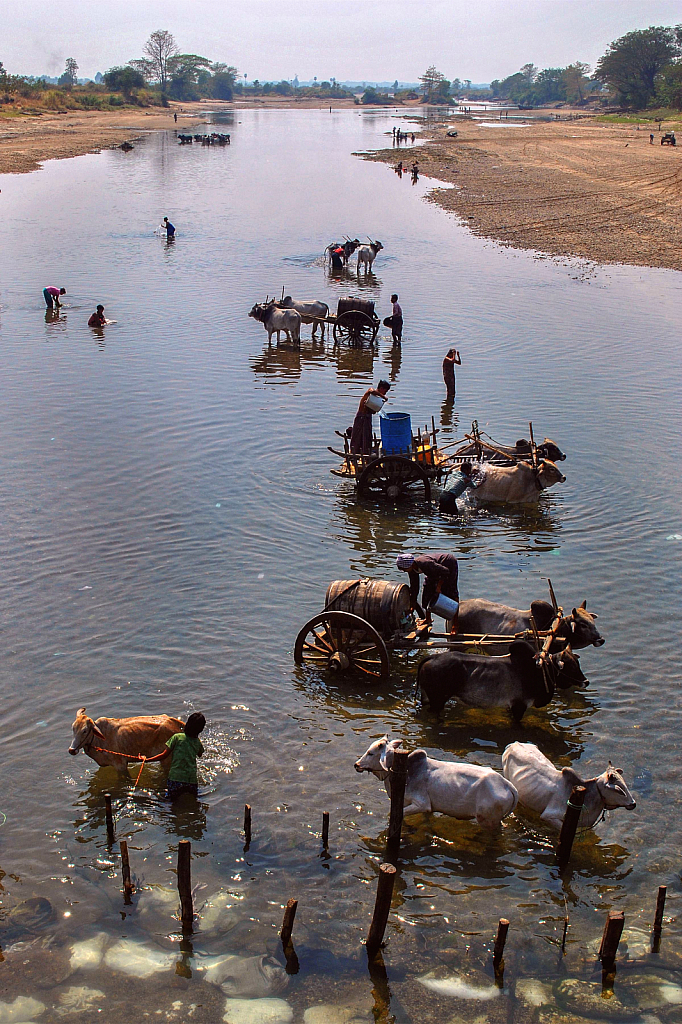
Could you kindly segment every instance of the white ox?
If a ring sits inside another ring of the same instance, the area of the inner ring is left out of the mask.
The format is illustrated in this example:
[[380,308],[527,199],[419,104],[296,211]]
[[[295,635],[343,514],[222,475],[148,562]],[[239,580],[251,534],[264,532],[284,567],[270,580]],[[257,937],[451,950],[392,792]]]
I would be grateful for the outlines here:
[[315,337],[318,324],[321,324],[321,335],[324,339],[325,331],[325,320],[329,315],[329,306],[324,302],[319,300],[313,301],[303,301],[295,300],[290,296],[285,296],[282,301],[278,303],[279,307],[285,309],[293,309],[300,315],[302,324],[312,324],[312,337]]
[[120,719],[101,717],[94,721],[85,714],[86,708],[80,707],[72,727],[74,737],[67,751],[74,756],[81,749],[100,766],[111,766],[125,774],[129,761],[138,761],[138,756],[151,757],[163,751],[167,741],[173,734],[183,731],[184,725],[181,720],[164,715],[156,716],[138,716]]
[[610,766],[600,775],[589,780],[582,779],[571,767],[565,767],[559,772],[534,744],[517,741],[507,746],[502,756],[504,777],[516,787],[520,804],[540,814],[541,819],[555,828],[560,829],[565,815],[567,802],[574,786],[581,785],[587,789],[580,818],[580,827],[593,827],[603,811],[623,807],[631,811],[636,807],[636,803],[623,778],[622,770]]
[[301,316],[293,309],[280,309],[273,300],[266,304],[258,303],[254,305],[248,315],[262,323],[268,334],[268,342],[270,345],[273,333],[277,333],[277,345],[280,341],[280,332],[283,330],[288,340],[296,345],[300,345],[300,336]]
[[357,271],[359,274],[361,262],[364,266],[365,271],[371,272],[373,263],[379,251],[383,249],[382,243],[378,240],[366,245],[362,245],[357,251]]
[[536,501],[544,490],[560,482],[565,482],[566,478],[552,461],[542,459],[536,471],[530,462],[520,462],[514,466],[498,466],[487,463],[481,464],[478,474],[484,478],[471,492],[476,500],[482,502],[495,502],[528,503]]
[[[502,820],[515,809],[518,798],[514,785],[490,768],[465,763],[447,762],[429,758],[424,750],[414,750],[408,756],[408,771],[403,810],[404,815],[439,812],[461,820],[475,819],[481,827],[498,828]],[[368,771],[384,782],[386,789],[390,796],[390,780],[389,771],[393,763],[395,749],[403,744],[401,740],[389,740],[385,734],[381,739],[375,741],[355,764],[356,772]]]

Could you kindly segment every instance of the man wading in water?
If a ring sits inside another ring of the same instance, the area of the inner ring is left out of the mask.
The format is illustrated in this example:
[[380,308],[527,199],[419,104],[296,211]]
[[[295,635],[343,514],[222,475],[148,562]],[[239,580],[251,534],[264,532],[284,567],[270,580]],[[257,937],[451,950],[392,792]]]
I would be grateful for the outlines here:
[[393,345],[400,345],[402,340],[403,320],[402,309],[398,301],[398,294],[395,293],[391,295],[392,308],[393,312],[392,316],[384,319],[384,325],[391,328],[393,341]]
[[443,376],[447,391],[447,399],[450,400],[454,399],[456,395],[455,365],[461,365],[461,360],[460,355],[457,349],[451,348],[444,357],[442,366]]
[[377,396],[385,399],[387,393],[391,386],[387,381],[381,380],[376,389],[368,389],[361,398],[352,429],[350,445],[352,454],[370,454],[372,449],[372,411],[366,408],[367,399],[371,396]]
[[47,309],[53,309],[53,303],[57,308],[61,308],[62,304],[59,300],[61,295],[66,294],[66,290],[64,287],[58,288],[54,286],[49,286],[43,289],[43,294],[46,304]]

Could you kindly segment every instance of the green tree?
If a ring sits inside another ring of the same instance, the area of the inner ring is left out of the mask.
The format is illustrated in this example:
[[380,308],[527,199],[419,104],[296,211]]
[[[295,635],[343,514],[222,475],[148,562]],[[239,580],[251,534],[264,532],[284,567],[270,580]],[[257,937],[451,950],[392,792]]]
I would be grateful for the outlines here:
[[170,96],[175,99],[188,101],[201,99],[202,92],[207,92],[212,62],[207,58],[194,54],[177,54],[168,59],[167,72],[170,78],[169,89]]
[[651,25],[648,29],[630,32],[610,44],[605,55],[601,57],[596,66],[596,77],[605,83],[615,92],[619,102],[640,109],[645,108],[654,97],[656,89],[656,79],[663,69],[682,53],[682,34],[679,26],[675,28]]
[[430,66],[424,74],[419,79],[422,88],[424,101],[429,103],[434,101],[436,97],[442,95],[440,91],[446,79],[434,66]]
[[77,84],[77,73],[79,69],[79,66],[74,58],[67,58],[65,65],[65,72],[60,76],[58,84],[69,88],[76,84]]
[[562,76],[567,100],[572,103],[583,103],[590,89],[590,78],[589,80],[590,69],[589,65],[579,61],[574,62],[576,63],[567,66],[563,71]]
[[232,100],[234,93],[234,88],[238,72],[237,68],[220,62],[215,62],[212,69],[213,73],[208,84],[210,95],[214,98],[222,100]]
[[656,88],[656,99],[664,106],[677,110],[682,110],[682,63],[678,62],[666,66],[657,79]]
[[103,79],[106,88],[115,92],[121,92],[127,99],[131,99],[135,90],[145,87],[145,80],[142,74],[131,66],[118,66],[110,69],[104,74]]

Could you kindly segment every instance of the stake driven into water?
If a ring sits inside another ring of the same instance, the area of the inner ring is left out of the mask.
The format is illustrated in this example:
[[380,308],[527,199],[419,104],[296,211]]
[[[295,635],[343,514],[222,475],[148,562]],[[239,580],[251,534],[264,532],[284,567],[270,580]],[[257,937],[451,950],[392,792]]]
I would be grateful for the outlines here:
[[390,910],[396,872],[396,868],[392,864],[384,863],[380,865],[376,899],[373,915],[366,943],[367,954],[370,959],[374,958],[381,947]]
[[191,932],[193,928],[193,904],[191,886],[191,844],[189,840],[181,840],[178,845],[177,882],[181,905],[181,920],[183,932]]
[[389,772],[390,782],[390,811],[388,833],[386,848],[386,860],[396,866],[398,860],[402,829],[403,817],[404,797],[407,779],[407,763],[410,752],[395,750],[392,767]]

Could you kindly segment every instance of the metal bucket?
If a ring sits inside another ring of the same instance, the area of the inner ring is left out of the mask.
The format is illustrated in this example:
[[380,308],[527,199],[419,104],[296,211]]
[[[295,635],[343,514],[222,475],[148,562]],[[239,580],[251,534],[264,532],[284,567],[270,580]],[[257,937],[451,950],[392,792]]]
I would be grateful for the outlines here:
[[459,606],[458,602],[440,593],[436,599],[432,601],[429,607],[429,611],[447,620],[451,620],[457,615]]
[[409,588],[406,584],[375,580],[336,580],[331,583],[326,593],[325,610],[345,611],[359,616],[367,621],[383,636],[388,638],[403,626],[405,618],[410,616],[411,606]]
[[386,399],[378,395],[369,395],[365,403],[365,408],[369,410],[370,412],[375,413],[380,411],[385,403]]

